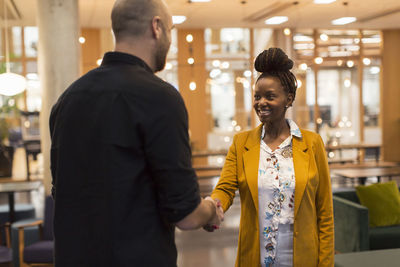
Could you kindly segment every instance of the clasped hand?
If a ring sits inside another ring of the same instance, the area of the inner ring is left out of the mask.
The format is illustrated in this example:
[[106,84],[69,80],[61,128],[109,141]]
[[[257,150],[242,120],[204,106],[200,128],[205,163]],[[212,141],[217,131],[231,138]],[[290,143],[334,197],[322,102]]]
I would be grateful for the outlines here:
[[204,226],[203,225],[203,229],[209,232],[213,232],[214,230],[219,229],[221,223],[224,219],[224,213],[220,200],[216,199],[214,199],[208,196],[208,197],[205,198],[205,200],[212,202],[215,208],[215,214],[211,220]]

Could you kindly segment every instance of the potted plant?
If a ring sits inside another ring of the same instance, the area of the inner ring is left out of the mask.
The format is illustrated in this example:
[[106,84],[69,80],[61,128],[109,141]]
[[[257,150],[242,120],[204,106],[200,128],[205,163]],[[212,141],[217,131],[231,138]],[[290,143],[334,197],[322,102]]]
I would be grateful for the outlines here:
[[13,129],[20,128],[20,120],[19,115],[20,113],[16,105],[16,101],[20,97],[19,95],[10,97],[6,96],[1,96],[0,109],[0,177],[12,177],[12,170],[15,146],[15,142],[11,142],[11,138],[10,133]]
[[13,158],[14,154],[14,148],[11,146],[9,146],[7,141],[8,139],[8,124],[6,119],[4,118],[0,118],[0,177],[11,177],[12,175]]

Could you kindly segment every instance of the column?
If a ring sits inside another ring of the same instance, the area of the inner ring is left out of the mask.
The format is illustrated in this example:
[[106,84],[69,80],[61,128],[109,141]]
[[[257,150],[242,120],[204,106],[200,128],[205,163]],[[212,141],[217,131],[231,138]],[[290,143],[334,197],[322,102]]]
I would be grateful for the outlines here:
[[[207,135],[211,127],[212,123],[210,115],[210,97],[209,92],[206,92],[206,86],[207,74],[205,64],[206,59],[205,54],[204,29],[178,29],[178,72],[179,90],[185,102],[189,116],[189,125],[192,147],[193,150],[203,150],[207,149]],[[190,43],[185,39],[188,34],[193,35],[193,41]],[[189,64],[187,59],[191,57],[194,59],[194,64]],[[192,91],[190,88],[190,83],[195,83],[196,88],[192,87]]]
[[37,0],[37,20],[39,31],[39,44],[38,67],[42,90],[42,106],[40,122],[41,140],[41,146],[44,162],[44,181],[46,194],[50,194],[51,186],[50,157],[50,149],[51,145],[49,131],[49,117],[51,108],[57,100],[60,95],[79,75],[79,23],[78,0]]
[[399,103],[400,95],[400,75],[399,77],[400,69],[400,52],[399,48],[400,44],[400,29],[394,29],[392,30],[383,30],[382,33],[383,41],[382,52],[381,89],[380,112],[380,116],[382,128],[382,132],[383,160],[388,161],[400,161],[400,107]]

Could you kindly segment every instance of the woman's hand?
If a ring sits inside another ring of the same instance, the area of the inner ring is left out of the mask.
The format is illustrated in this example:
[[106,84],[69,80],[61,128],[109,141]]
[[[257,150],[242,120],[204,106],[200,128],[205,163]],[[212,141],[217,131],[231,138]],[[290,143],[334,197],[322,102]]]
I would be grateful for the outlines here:
[[224,219],[224,212],[221,203],[219,199],[214,199],[210,197],[206,197],[205,200],[211,201],[214,203],[216,210],[216,216],[209,221],[204,227],[203,225],[203,229],[209,232],[213,232],[214,230],[219,229],[221,223]]

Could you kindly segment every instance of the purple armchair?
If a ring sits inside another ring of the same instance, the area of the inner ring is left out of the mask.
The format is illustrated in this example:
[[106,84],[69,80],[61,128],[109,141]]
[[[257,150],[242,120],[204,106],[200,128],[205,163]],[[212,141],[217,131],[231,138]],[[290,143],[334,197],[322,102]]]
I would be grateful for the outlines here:
[[[27,224],[18,226],[19,238],[19,255],[20,267],[40,265],[41,266],[53,266],[54,249],[53,232],[53,218],[54,204],[53,200],[51,196],[47,196],[45,200],[45,205],[44,220],[40,220]],[[25,247],[24,234],[24,228],[30,226],[38,226],[39,228],[40,240],[32,244]]]
[[[5,239],[5,245],[0,245],[0,266],[12,266],[12,252],[10,238],[10,225],[8,222],[1,227],[4,227]],[[0,240],[2,240],[1,234],[1,230],[0,233]]]

